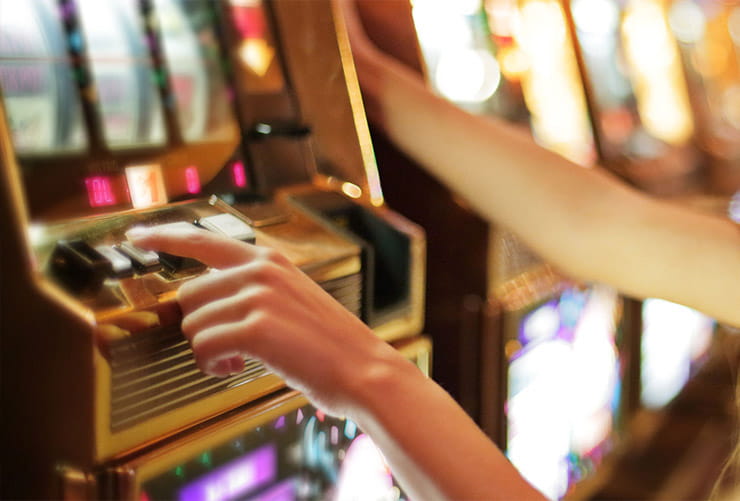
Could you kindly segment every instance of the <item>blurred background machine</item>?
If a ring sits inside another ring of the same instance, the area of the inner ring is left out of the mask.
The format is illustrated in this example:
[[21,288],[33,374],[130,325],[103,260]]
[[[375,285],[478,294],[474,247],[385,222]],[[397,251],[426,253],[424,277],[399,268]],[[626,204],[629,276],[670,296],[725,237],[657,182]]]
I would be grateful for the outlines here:
[[[7,223],[2,240],[2,498],[36,498],[151,498],[224,499],[255,494],[255,499],[315,499],[321,492],[352,487],[367,465],[397,499],[383,464],[348,421],[326,420],[256,360],[247,360],[243,372],[221,380],[200,373],[181,331],[175,292],[182,283],[207,271],[199,261],[137,249],[123,236],[132,226],[192,225],[279,250],[387,341],[400,342],[425,371],[429,367],[430,344],[422,337],[425,239],[421,229],[385,206],[343,26],[331,1],[191,0],[32,0],[19,3],[0,0],[0,159],[2,213]],[[253,472],[254,479],[235,486],[232,473]],[[338,468],[345,458],[349,471]]]
[[[706,496],[731,444],[721,436],[735,427],[733,392],[737,350],[725,332],[711,319],[685,307],[658,300],[623,298],[602,285],[574,283],[528,250],[511,233],[481,220],[465,204],[392,147],[380,130],[372,130],[385,191],[392,205],[426,228],[429,245],[426,329],[447,357],[435,357],[435,378],[451,393],[533,483],[551,498],[600,499],[700,498]],[[588,168],[598,163],[637,188],[696,208],[727,214],[731,195],[740,189],[740,182],[733,177],[732,90],[737,88],[736,2],[499,0],[447,2],[416,0],[409,2],[364,2],[363,21],[370,34],[397,30],[392,37],[375,36],[375,42],[424,76],[435,91],[468,111],[508,120],[515,126],[530,130],[538,143]],[[693,453],[706,459],[706,468],[692,470],[687,466]]]

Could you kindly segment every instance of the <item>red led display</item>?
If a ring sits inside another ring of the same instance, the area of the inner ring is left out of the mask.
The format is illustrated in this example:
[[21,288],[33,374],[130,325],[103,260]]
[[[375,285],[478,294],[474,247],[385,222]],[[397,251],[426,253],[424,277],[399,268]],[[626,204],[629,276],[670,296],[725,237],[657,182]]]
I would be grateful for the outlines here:
[[264,12],[261,6],[250,6],[232,5],[232,12],[234,23],[242,38],[243,39],[259,39],[264,38],[265,32],[265,19]]
[[108,177],[102,176],[92,176],[85,179],[85,183],[88,195],[89,205],[94,208],[115,205],[117,202],[112,187],[111,181]]
[[247,186],[247,181],[245,169],[243,162],[235,162],[232,167],[232,176],[233,182],[236,187],[243,188]]
[[201,192],[201,184],[198,169],[194,166],[190,166],[185,169],[185,174],[186,188],[188,193],[193,194],[197,194]]

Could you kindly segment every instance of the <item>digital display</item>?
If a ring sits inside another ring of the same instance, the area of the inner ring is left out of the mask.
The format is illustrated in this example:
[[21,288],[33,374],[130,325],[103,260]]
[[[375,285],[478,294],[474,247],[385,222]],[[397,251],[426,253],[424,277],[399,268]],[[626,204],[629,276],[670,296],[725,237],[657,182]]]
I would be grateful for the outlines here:
[[524,476],[545,495],[553,499],[563,497],[570,487],[594,470],[608,449],[618,415],[620,392],[620,361],[617,345],[617,321],[620,309],[620,301],[615,291],[602,286],[595,286],[584,290],[573,288],[565,291],[556,298],[538,306],[524,316],[519,325],[517,337],[507,349],[510,356],[508,372],[508,397],[505,408],[507,423],[507,455]]
[[20,2],[9,0],[0,0],[0,84],[15,149],[20,154],[40,154],[63,150],[76,150],[86,146],[82,127],[80,102],[65,49],[66,43],[57,9],[53,0],[27,0]]
[[117,200],[112,185],[111,179],[106,176],[91,176],[85,179],[85,185],[87,190],[89,205],[94,208],[99,207],[103,207],[117,205]]
[[125,173],[132,204],[134,208],[145,208],[165,204],[167,199],[162,171],[159,165],[153,164],[151,165],[141,165],[126,167]]
[[183,138],[190,143],[215,140],[228,140],[236,135],[235,123],[229,98],[231,93],[227,87],[223,75],[222,58],[218,41],[214,28],[214,14],[211,9],[211,2],[199,0],[154,0],[155,11],[158,21],[171,89],[175,96],[179,124]]
[[669,403],[684,387],[706,356],[711,344],[715,327],[715,321],[703,314],[684,306],[657,299],[648,299],[643,302],[642,317],[641,364],[641,403],[648,408],[660,408]]
[[174,499],[181,501],[218,501],[235,500],[268,501],[322,500],[347,501],[399,501],[407,499],[397,485],[383,456],[368,436],[360,432],[353,421],[328,416],[311,406],[307,405],[294,411],[287,413],[270,423],[231,438],[216,446],[202,451],[143,484],[139,496],[139,500]]
[[76,0],[82,24],[88,57],[95,86],[106,142],[112,149],[165,143],[163,112],[157,88],[154,83],[154,74],[137,0],[119,0],[114,2],[95,0]]

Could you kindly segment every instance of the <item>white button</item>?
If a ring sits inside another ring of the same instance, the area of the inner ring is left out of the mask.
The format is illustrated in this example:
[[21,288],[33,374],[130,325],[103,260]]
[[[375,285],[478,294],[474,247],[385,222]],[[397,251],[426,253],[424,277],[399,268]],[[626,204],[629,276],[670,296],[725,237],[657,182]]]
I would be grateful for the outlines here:
[[143,267],[146,271],[159,266],[159,257],[157,253],[153,251],[139,248],[126,240],[119,245],[118,249],[133,260],[137,265]]
[[201,218],[199,221],[200,226],[214,232],[219,233],[238,240],[253,242],[255,239],[255,231],[247,224],[232,214],[226,213]]
[[131,259],[130,259],[114,249],[112,246],[106,245],[99,245],[94,248],[111,263],[114,275],[120,277],[129,275],[133,272]]

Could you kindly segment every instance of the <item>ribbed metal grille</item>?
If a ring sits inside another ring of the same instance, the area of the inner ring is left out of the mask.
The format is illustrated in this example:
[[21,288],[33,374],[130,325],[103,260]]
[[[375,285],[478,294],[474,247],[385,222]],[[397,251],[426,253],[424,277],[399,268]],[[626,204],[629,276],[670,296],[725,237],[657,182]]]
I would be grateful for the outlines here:
[[[222,391],[245,384],[268,373],[260,361],[248,359],[242,372],[228,378],[216,378],[205,375],[197,367],[188,342],[177,327],[172,326],[158,329],[117,342],[110,347],[111,373],[111,431],[119,431]],[[362,279],[360,273],[321,283],[322,287],[350,311],[359,316],[361,305]]]

